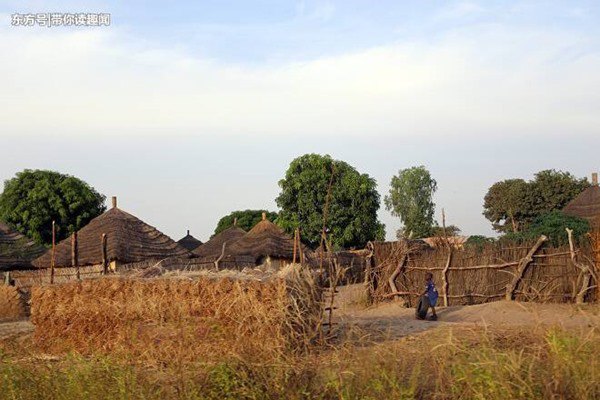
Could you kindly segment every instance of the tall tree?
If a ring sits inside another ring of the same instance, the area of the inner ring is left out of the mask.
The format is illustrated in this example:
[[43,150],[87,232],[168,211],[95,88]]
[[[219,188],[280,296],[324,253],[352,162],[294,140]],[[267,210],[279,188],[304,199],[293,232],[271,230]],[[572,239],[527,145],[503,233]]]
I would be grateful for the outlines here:
[[433,216],[434,216],[435,205],[433,201],[433,196],[437,188],[437,183],[431,176],[428,170],[423,166],[419,166],[400,170],[397,176],[393,176],[391,181],[389,194],[385,198],[386,209],[390,211],[392,215],[400,218],[403,224],[400,234],[406,237],[427,237],[431,235],[434,222]]
[[587,178],[578,178],[568,172],[559,171],[553,170],[544,170],[535,174],[534,178],[530,183],[530,187],[527,198],[530,204],[533,218],[546,214],[554,210],[561,210],[572,200],[590,185]]
[[57,239],[64,239],[71,233],[86,225],[90,220],[103,213],[106,209],[104,203],[106,198],[85,182],[75,177],[48,170],[30,170],[26,169],[4,183],[4,190],[0,197],[0,219],[4,221],[20,232],[42,244],[50,244],[52,237],[52,220],[56,221],[57,227]]
[[579,179],[567,172],[552,170],[544,170],[535,174],[534,179],[527,182],[522,179],[511,179],[495,183],[488,191],[484,199],[484,216],[491,221],[494,229],[500,233],[526,231],[536,218],[555,210],[560,210],[585,189],[590,185],[586,178]]
[[530,217],[526,198],[528,187],[528,183],[522,179],[509,179],[495,183],[490,187],[484,199],[484,216],[491,221],[494,229],[500,232],[518,232],[523,221]]
[[376,189],[376,181],[367,174],[360,174],[356,169],[345,162],[332,159],[329,155],[307,154],[292,160],[284,178],[278,182],[282,190],[276,200],[281,210],[279,213],[278,224],[291,234],[297,226],[301,231],[301,239],[312,248],[319,246],[324,223],[324,215],[329,192],[329,200],[327,206],[326,227],[336,248],[361,247],[371,240],[382,240],[384,236],[384,225],[378,221],[377,212],[380,206],[380,197]]
[[269,220],[273,222],[277,219],[278,215],[276,212],[272,212],[265,210],[252,210],[249,209],[245,210],[234,211],[220,219],[214,232],[213,236],[232,226],[237,219],[237,226],[243,230],[248,231],[253,228],[256,224],[262,220],[262,213],[264,212]]

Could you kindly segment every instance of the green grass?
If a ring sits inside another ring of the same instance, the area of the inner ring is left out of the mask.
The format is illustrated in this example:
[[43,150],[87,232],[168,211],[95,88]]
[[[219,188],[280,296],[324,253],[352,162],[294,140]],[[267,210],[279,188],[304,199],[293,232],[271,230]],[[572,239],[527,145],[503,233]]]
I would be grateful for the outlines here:
[[62,355],[57,359],[36,359],[34,348],[20,349],[14,347],[0,355],[0,399],[292,399],[483,399],[487,400],[556,398],[565,399],[600,399],[600,335],[592,327],[586,332],[571,332],[558,329],[525,331],[512,330],[494,331],[450,330],[446,328],[403,340],[380,343],[345,343],[330,349],[316,349],[312,354],[252,363],[232,357],[216,364],[207,364],[200,361],[184,364],[175,359],[165,359],[149,368],[131,359],[107,356],[84,357],[74,354]]

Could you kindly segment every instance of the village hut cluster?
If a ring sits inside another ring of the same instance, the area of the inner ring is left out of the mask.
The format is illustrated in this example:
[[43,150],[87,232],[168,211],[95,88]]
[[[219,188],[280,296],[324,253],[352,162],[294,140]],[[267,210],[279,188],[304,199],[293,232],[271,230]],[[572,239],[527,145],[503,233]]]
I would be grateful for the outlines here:
[[[111,208],[74,234],[49,249],[41,247],[0,221],[0,267],[5,285],[15,287],[16,291],[10,291],[10,297],[29,298],[28,290],[37,285],[84,280],[112,273],[152,277],[171,271],[230,270],[240,272],[263,271],[276,272],[291,264],[300,264],[322,278],[335,272],[338,284],[364,282],[367,298],[373,301],[400,299],[409,306],[415,302],[415,289],[421,286],[422,275],[431,271],[441,285],[444,304],[485,302],[504,298],[542,301],[581,301],[600,298],[600,292],[591,289],[597,286],[599,249],[600,234],[593,245],[579,249],[573,247],[551,249],[542,237],[535,243],[518,246],[490,245],[483,249],[465,249],[466,237],[443,237],[369,243],[365,249],[334,251],[322,247],[312,250],[301,243],[299,231],[290,236],[265,216],[248,232],[234,224],[204,243],[191,235],[190,231],[177,242],[155,228],[118,207],[117,199],[113,196]],[[565,207],[563,212],[589,220],[596,232],[600,232],[600,190],[598,176],[594,173],[591,186]],[[4,308],[23,309],[22,305],[11,304]]]

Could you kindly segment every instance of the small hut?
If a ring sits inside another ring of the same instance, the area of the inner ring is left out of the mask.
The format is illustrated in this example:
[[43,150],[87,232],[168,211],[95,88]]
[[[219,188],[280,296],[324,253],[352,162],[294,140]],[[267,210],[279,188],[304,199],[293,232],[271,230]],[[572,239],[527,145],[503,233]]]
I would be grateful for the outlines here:
[[[113,207],[101,215],[93,219],[77,233],[78,247],[78,262],[80,266],[100,265],[103,259],[102,250],[102,235],[106,234],[107,248],[107,259],[110,263],[111,269],[115,269],[120,265],[148,261],[159,260],[171,257],[189,257],[190,253],[166,235],[132,215],[118,208],[116,198],[113,196]],[[55,267],[66,267],[71,266],[71,239],[67,238],[56,245],[55,252]],[[51,265],[52,249],[33,261],[34,266],[41,268],[47,268]]]
[[202,245],[202,242],[191,235],[189,230],[187,230],[187,234],[184,237],[177,241],[178,244],[183,247],[190,251],[192,251]]
[[39,245],[20,233],[10,228],[7,224],[0,222],[0,271],[6,271],[22,269],[28,269],[33,268],[31,261],[43,254],[46,250],[43,246]]
[[210,240],[196,248],[192,252],[194,256],[208,262],[214,262],[222,256],[224,249],[224,244],[226,249],[246,234],[247,232],[237,226],[237,221],[234,221],[234,225],[224,230],[213,237]]
[[600,228],[600,187],[598,181],[598,173],[592,173],[592,185],[586,189],[568,204],[563,210],[565,214],[582,218],[588,220],[593,227]]
[[[268,220],[264,212],[261,221],[257,224],[243,237],[231,245],[227,251],[228,256],[241,256],[252,257],[256,265],[266,264],[277,269],[293,261],[294,255],[294,240],[285,233],[277,226]],[[296,250],[297,262],[302,254],[306,260],[312,259],[312,252],[304,246]]]

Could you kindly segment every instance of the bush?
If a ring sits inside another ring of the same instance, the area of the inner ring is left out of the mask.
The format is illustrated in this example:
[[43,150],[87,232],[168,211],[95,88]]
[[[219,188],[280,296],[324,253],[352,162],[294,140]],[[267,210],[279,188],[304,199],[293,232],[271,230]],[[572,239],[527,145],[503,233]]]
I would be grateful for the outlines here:
[[519,242],[534,240],[543,235],[547,236],[550,243],[556,247],[568,244],[568,236],[566,230],[568,228],[573,230],[573,236],[575,241],[580,241],[591,229],[588,221],[581,218],[567,215],[557,210],[556,210],[536,218],[527,230],[520,232],[507,234],[503,236],[503,240],[513,240]]

